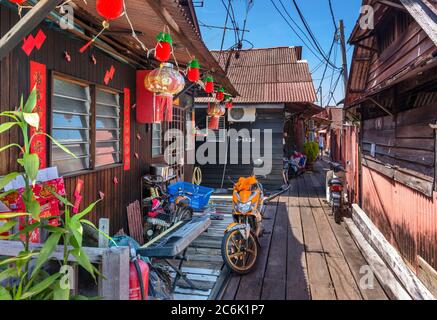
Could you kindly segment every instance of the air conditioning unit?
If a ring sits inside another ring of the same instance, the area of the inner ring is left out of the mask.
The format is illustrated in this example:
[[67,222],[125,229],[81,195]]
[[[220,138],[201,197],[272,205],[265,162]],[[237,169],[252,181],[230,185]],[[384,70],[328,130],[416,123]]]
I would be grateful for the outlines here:
[[228,121],[232,123],[233,122],[255,122],[256,120],[256,107],[235,107],[231,109],[230,109],[228,113]]

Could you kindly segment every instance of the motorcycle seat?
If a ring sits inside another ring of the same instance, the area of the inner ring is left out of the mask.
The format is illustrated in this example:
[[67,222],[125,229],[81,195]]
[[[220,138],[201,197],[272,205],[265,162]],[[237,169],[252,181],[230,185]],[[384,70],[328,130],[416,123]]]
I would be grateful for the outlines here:
[[336,178],[329,180],[329,185],[341,185],[344,183],[339,179],[334,179]]

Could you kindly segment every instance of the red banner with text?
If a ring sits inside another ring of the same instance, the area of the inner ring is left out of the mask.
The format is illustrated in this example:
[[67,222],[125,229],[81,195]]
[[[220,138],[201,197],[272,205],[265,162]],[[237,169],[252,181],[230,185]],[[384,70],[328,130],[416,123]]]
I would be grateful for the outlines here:
[[[46,66],[42,64],[32,61],[30,61],[30,91],[36,86],[36,90],[37,94],[36,105],[33,111],[39,115],[39,128],[37,129],[33,127],[30,128],[30,134],[31,136],[37,133],[46,133],[47,131],[47,92]],[[40,168],[47,168],[47,139],[45,135],[41,134],[36,136],[32,140],[31,148],[30,152],[37,154],[40,160]]]
[[130,153],[131,155],[130,126],[131,122],[130,121],[130,114],[131,104],[130,89],[128,88],[124,88],[124,114],[123,139],[124,143],[123,147],[124,161],[124,168],[125,172],[130,170],[131,160]]

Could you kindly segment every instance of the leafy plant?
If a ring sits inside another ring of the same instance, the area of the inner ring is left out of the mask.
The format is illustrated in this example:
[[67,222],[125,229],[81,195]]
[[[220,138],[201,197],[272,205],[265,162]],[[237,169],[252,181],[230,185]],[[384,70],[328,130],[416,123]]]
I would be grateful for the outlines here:
[[317,143],[313,141],[311,142],[306,142],[304,145],[304,153],[307,157],[308,162],[310,162],[311,163],[316,161],[318,156],[319,151],[319,147]]
[[[94,278],[98,272],[90,262],[82,247],[83,235],[82,224],[87,224],[97,229],[91,222],[85,220],[85,216],[92,211],[100,200],[93,203],[80,213],[72,216],[69,209],[74,206],[65,198],[54,194],[65,207],[64,213],[60,216],[61,228],[50,225],[48,219],[40,218],[41,209],[32,188],[36,181],[40,163],[38,155],[30,152],[33,139],[38,135],[44,135],[65,152],[75,157],[75,155],[46,133],[37,132],[29,137],[29,127],[39,128],[39,115],[33,111],[36,105],[36,87],[34,87],[26,102],[21,98],[19,109],[12,111],[7,111],[0,113],[0,119],[5,117],[9,121],[0,125],[0,135],[15,127],[20,127],[24,142],[23,146],[14,143],[0,148],[0,152],[14,148],[21,154],[17,162],[22,168],[24,172],[12,172],[0,179],[0,191],[17,176],[22,176],[25,182],[25,186],[22,198],[27,212],[2,214],[1,218],[10,219],[0,227],[0,234],[10,231],[17,225],[16,218],[24,217],[24,229],[8,236],[0,236],[0,240],[16,240],[22,243],[23,249],[16,257],[12,257],[0,259],[0,283],[7,283],[6,287],[0,285],[0,300],[56,299],[63,300],[71,299],[69,287],[66,283],[66,275],[62,270],[68,269],[69,259],[72,255],[79,265],[89,272]],[[60,271],[50,275],[42,268],[50,260],[61,240],[63,245],[63,259],[59,260],[60,266]],[[45,229],[49,235],[41,249],[31,249],[30,244],[30,234],[38,228]],[[0,200],[10,193],[7,192],[0,194]],[[25,239],[20,238],[24,235]]]

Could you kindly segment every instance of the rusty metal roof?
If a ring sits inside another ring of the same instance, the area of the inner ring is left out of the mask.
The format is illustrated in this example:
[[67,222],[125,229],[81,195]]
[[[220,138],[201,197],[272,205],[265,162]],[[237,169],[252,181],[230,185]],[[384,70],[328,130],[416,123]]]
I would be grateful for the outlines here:
[[[198,28],[194,10],[190,10],[190,6],[184,5],[179,5],[178,1],[170,0],[126,0],[126,10],[135,30],[138,32],[138,37],[148,49],[153,49],[156,44],[156,35],[160,32],[164,31],[164,26],[168,27],[174,41],[174,52],[176,59],[180,65],[187,65],[189,61],[196,57],[199,61],[203,71],[211,72],[216,79],[233,95],[238,95],[238,92],[226,76],[224,71],[217,62],[207,48],[202,39]],[[146,55],[139,45],[131,35],[129,24],[127,18],[123,16],[115,20],[111,21],[109,30],[103,35],[121,44],[125,47],[125,51],[120,53],[128,55],[132,53],[139,57],[145,57]],[[96,0],[74,0],[71,3],[80,17],[87,20],[93,24],[96,30],[100,30],[102,19],[96,11]]]
[[[311,103],[317,101],[315,90],[307,61],[301,61],[302,47],[278,47],[274,48],[243,50],[238,52],[238,59],[235,53],[211,51],[223,69],[228,70],[227,74],[232,83],[240,94],[234,101],[236,103],[289,103],[306,102]],[[196,102],[208,102],[212,100],[211,98],[197,98]]]

